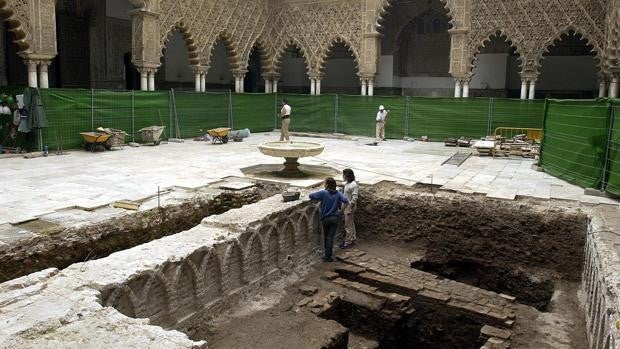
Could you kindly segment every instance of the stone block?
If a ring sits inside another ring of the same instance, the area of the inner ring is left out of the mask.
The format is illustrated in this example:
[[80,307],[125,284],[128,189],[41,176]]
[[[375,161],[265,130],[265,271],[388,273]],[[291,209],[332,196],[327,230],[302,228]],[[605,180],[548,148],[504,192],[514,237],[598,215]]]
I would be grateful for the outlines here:
[[503,298],[510,302],[515,302],[516,298],[512,296],[505,294],[501,293],[498,295]]
[[328,271],[323,274],[324,278],[328,280],[333,280],[339,277],[339,274],[335,272]]
[[355,276],[365,271],[366,269],[359,267],[351,265],[342,265],[340,266],[336,266],[334,270],[338,273],[342,275],[346,275]]
[[419,298],[420,297],[426,298],[433,301],[444,302],[448,302],[451,298],[450,296],[444,293],[437,292],[424,289],[424,290],[418,293]]
[[306,296],[311,296],[315,294],[318,290],[318,288],[314,286],[307,285],[303,285],[299,287],[299,289],[300,293]]
[[301,307],[305,306],[314,300],[310,297],[307,297],[301,300],[297,303],[297,306]]
[[511,336],[511,332],[507,330],[502,329],[492,326],[486,325],[482,327],[481,331],[481,335],[487,338],[497,337],[498,338],[505,340],[509,339]]

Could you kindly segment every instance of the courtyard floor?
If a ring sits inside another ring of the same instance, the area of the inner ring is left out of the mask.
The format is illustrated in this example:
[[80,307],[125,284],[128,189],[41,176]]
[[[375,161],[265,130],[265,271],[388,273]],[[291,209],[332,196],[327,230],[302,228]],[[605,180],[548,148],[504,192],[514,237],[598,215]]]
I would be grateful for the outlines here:
[[[187,140],[183,143],[168,143],[156,147],[148,146],[96,153],[73,149],[69,155],[44,157],[33,159],[14,158],[0,159],[0,166],[6,183],[0,190],[0,224],[24,222],[66,207],[94,208],[109,204],[117,200],[137,200],[157,194],[158,190],[174,187],[191,189],[202,187],[226,177],[243,177],[242,168],[263,164],[279,164],[284,160],[263,155],[256,148],[261,143],[277,139],[278,133],[251,134],[244,142],[232,142],[222,145]],[[521,158],[495,159],[473,155],[459,166],[442,164],[457,152],[472,152],[466,148],[449,148],[440,143],[427,143],[390,140],[375,147],[366,145],[373,140],[361,138],[342,139],[294,137],[306,141],[320,142],[326,146],[324,152],[317,157],[300,159],[301,164],[330,166],[340,170],[346,167],[354,169],[359,182],[367,184],[390,181],[411,185],[418,183],[438,185],[442,189],[468,193],[478,193],[494,198],[513,199],[517,196],[578,201],[586,203],[619,205],[617,200],[585,195],[583,189],[542,172],[532,170],[534,160]],[[316,184],[316,181],[300,180],[290,184],[304,186]]]

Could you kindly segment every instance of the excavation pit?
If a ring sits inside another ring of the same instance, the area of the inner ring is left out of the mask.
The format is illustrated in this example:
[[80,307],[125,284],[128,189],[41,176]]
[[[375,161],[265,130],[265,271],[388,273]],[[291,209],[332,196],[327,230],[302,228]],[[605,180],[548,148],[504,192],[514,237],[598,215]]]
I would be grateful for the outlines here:
[[[614,340],[605,325],[611,322],[597,314],[604,298],[596,288],[591,248],[592,225],[589,213],[577,204],[541,202],[523,199],[509,202],[442,192],[434,194],[407,187],[384,183],[362,188],[360,205],[356,214],[359,241],[355,249],[339,250],[336,263],[319,263],[321,242],[317,206],[307,200],[307,191],[302,191],[301,200],[284,203],[280,195],[206,218],[201,224],[189,230],[122,251],[101,259],[71,266],[57,275],[50,275],[46,283],[54,285],[79,276],[73,287],[88,290],[95,285],[95,302],[106,309],[115,309],[123,319],[146,318],[152,326],[186,333],[186,342],[199,347],[207,342],[210,348],[525,348],[586,348],[590,338]],[[590,314],[604,321],[594,323]]]

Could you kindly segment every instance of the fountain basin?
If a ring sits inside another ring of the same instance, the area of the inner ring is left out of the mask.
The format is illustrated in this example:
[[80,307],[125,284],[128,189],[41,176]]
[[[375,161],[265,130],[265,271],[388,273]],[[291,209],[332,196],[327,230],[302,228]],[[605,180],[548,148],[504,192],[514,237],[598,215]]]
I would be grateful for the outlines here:
[[324,149],[324,144],[310,142],[282,141],[278,141],[276,142],[268,142],[260,144],[258,147],[261,152],[266,155],[276,157],[281,157],[285,158],[284,169],[276,173],[277,175],[285,177],[304,177],[305,175],[299,168],[298,158],[303,157],[309,157],[316,156],[322,153]]
[[319,143],[307,142],[299,142],[295,141],[291,142],[285,141],[277,141],[275,142],[268,142],[260,144],[258,147],[261,152],[266,155],[276,157],[292,158],[309,157],[315,156],[321,154],[325,146]]

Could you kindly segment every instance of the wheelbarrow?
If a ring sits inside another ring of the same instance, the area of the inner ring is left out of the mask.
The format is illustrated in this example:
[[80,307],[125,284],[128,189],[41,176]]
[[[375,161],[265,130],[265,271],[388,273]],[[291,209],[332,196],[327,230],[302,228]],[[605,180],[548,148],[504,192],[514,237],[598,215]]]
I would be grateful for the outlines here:
[[159,145],[161,141],[161,139],[160,138],[162,134],[165,127],[166,126],[149,126],[151,127],[146,127],[139,130],[141,133],[142,139],[144,143],[152,143],[155,145]]
[[208,135],[212,138],[212,142],[214,145],[217,141],[221,144],[225,144],[228,142],[229,138],[229,132],[232,128],[225,128],[221,127],[223,128],[217,128],[208,130]]
[[106,149],[110,149],[109,145],[106,143],[111,135],[106,133],[92,132],[81,132],[80,134],[83,138],[85,143],[84,144],[84,148],[88,151],[94,152],[96,150],[104,151]]

